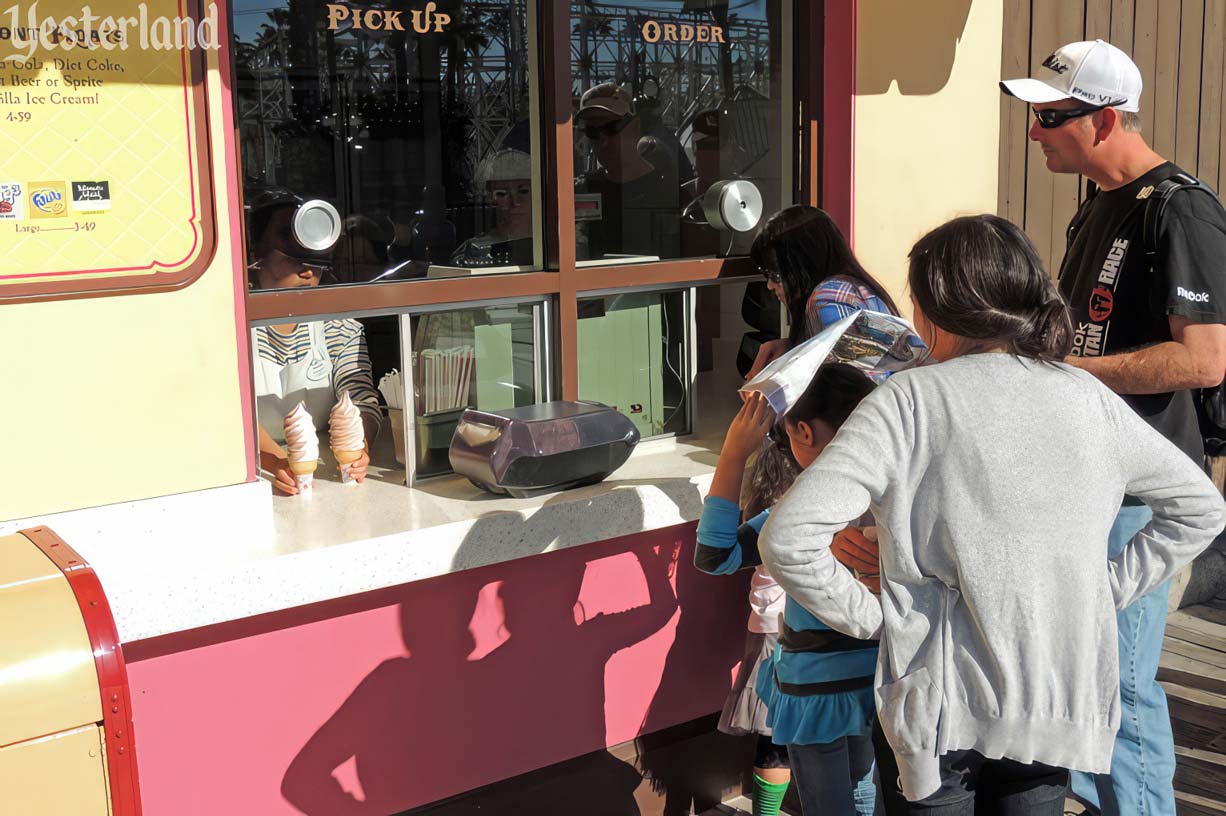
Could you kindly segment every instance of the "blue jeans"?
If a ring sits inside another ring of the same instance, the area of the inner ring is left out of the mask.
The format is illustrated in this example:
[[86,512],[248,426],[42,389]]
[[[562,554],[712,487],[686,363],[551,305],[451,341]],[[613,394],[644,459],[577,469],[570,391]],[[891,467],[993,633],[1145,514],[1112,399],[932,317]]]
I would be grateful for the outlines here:
[[872,816],[876,802],[876,788],[873,780],[874,754],[871,736],[848,736],[830,743],[801,745],[789,744],[787,749],[804,816],[812,814],[836,816]]
[[[1173,782],[1175,759],[1173,737],[1165,694],[1155,679],[1160,657],[1167,614],[1169,581],[1117,613],[1122,716],[1120,729],[1116,736],[1110,776],[1073,772],[1071,781],[1074,795],[1103,814],[1129,816],[1176,816]],[[1132,537],[1152,518],[1148,507],[1122,507],[1111,530],[1108,544],[1110,557],[1117,556]]]

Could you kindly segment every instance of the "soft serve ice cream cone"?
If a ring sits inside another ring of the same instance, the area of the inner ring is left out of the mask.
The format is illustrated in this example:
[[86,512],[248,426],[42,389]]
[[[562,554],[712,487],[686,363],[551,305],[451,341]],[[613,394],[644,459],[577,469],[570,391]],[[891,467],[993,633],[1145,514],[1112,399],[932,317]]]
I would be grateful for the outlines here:
[[346,391],[331,410],[329,423],[330,433],[330,444],[339,466],[342,476],[342,482],[348,484],[357,483],[349,473],[349,465],[361,458],[365,445],[364,428],[359,411]]
[[284,426],[290,469],[295,474],[297,486],[300,494],[312,490],[313,474],[318,464],[319,456],[319,448],[314,421],[301,401],[284,420]]

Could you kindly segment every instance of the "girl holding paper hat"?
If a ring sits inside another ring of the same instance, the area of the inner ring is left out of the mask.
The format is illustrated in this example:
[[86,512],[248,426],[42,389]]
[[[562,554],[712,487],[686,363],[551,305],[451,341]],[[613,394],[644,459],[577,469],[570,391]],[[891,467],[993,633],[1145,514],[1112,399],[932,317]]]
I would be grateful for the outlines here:
[[899,311],[886,289],[867,272],[855,257],[838,227],[826,212],[808,205],[795,205],[782,210],[768,220],[754,241],[750,256],[767,280],[767,285],[789,312],[790,336],[763,344],[746,379],[753,379],[767,364],[795,346],[857,310],[869,310],[898,315]]
[[[777,416],[761,392],[749,392],[726,437],[699,524],[694,565],[705,573],[726,574],[755,565],[748,650],[720,725],[723,731],[760,734],[755,766],[754,816],[775,816],[792,772],[805,813],[872,814],[875,806],[874,757],[870,734],[874,717],[873,678],[878,642],[848,637],[829,628],[790,597],[783,597],[776,582],[759,565],[757,538],[770,512],[755,505],[772,503],[786,492],[794,475],[814,461],[857,405],[874,387],[871,379],[847,365],[824,365],[785,415],[786,445],[780,440],[759,454],[752,482],[755,497],[745,504],[749,520],[741,524],[740,487],[747,459],[758,450]],[[850,526],[840,533],[839,550],[852,568],[866,565],[851,554],[869,547],[865,532]],[[766,609],[754,598],[780,600]],[[864,576],[865,584],[876,590],[877,578]]]

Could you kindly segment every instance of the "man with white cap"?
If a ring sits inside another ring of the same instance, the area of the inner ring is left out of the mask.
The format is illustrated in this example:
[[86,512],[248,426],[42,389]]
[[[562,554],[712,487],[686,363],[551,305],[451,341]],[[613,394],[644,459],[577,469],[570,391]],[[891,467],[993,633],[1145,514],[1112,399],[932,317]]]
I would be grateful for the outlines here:
[[[1122,396],[1137,413],[1200,464],[1204,455],[1194,392],[1221,384],[1226,362],[1226,211],[1208,188],[1151,149],[1140,132],[1141,73],[1126,53],[1101,40],[1067,44],[1043,61],[1039,77],[1001,81],[1002,91],[1031,104],[1035,118],[1028,136],[1041,147],[1049,171],[1084,175],[1096,186],[1072,220],[1058,282],[1070,307],[1075,336],[1073,355],[1067,362],[1089,371]],[[1174,815],[1174,747],[1166,699],[1155,679],[1166,619],[1169,585],[1164,585],[1118,613],[1122,712],[1110,777],[1074,774],[1073,792],[1105,813]],[[1126,495],[1109,537],[1109,554],[1114,558],[1151,517],[1147,506]]]

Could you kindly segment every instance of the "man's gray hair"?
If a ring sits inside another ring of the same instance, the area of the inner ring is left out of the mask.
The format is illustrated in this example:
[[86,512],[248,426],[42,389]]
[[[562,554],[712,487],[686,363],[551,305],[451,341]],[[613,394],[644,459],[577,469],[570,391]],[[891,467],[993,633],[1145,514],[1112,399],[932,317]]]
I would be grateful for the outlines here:
[[1142,130],[1142,120],[1139,112],[1123,111],[1116,109],[1122,130],[1133,133],[1140,133]]

